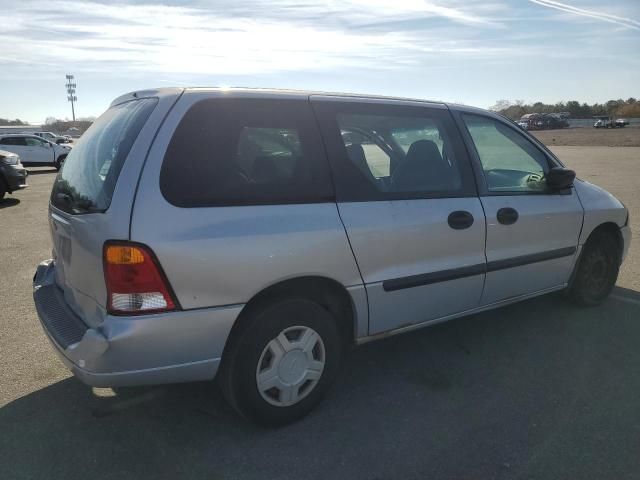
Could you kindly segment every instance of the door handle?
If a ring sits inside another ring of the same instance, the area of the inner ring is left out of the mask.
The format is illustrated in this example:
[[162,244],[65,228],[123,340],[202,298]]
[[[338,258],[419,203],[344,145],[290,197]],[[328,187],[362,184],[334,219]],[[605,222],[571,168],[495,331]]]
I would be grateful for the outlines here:
[[497,215],[497,219],[499,223],[505,225],[509,225],[514,224],[518,220],[519,216],[518,212],[514,209],[510,207],[506,207],[498,210]]
[[466,211],[455,211],[450,213],[448,217],[448,223],[451,228],[457,230],[465,229],[471,227],[474,221],[474,217],[470,212]]

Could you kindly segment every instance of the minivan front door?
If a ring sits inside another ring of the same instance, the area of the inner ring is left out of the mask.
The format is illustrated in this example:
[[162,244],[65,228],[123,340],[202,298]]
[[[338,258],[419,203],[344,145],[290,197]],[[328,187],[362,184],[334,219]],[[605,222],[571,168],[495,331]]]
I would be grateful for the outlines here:
[[386,103],[346,102],[330,97],[311,96],[321,128],[332,168],[336,190],[337,206],[366,287],[369,304],[369,333],[373,334],[437,320],[477,307],[482,293],[485,270],[485,217],[476,193],[471,167],[448,110],[443,105],[402,102]]
[[569,280],[575,260],[577,246],[583,219],[583,209],[575,191],[571,189],[561,192],[549,190],[543,177],[555,163],[547,154],[513,126],[499,119],[481,115],[463,113],[460,117],[468,137],[475,159],[480,179],[481,199],[487,219],[487,239],[486,243],[487,275],[482,300],[483,306],[507,299],[563,287]]

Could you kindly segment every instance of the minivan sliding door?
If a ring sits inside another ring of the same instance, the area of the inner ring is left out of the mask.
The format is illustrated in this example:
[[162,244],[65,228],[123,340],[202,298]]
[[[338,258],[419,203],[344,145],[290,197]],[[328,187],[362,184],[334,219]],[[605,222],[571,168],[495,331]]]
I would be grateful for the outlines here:
[[470,164],[446,106],[404,102],[382,103],[313,96],[312,101],[323,135],[332,168],[338,207],[367,290],[370,314],[369,333],[373,334],[440,319],[477,307],[482,293],[485,271],[485,220],[482,207],[476,193]]

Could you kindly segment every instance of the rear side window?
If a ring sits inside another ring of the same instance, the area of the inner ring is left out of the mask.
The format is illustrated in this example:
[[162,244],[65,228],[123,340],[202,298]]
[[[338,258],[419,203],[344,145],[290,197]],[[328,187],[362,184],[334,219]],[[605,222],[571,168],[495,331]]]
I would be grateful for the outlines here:
[[179,207],[197,207],[233,205],[323,202],[331,199],[332,191],[328,167],[312,112],[307,100],[223,99],[202,100],[191,107],[179,123],[167,149],[160,176],[161,191],[169,202]]
[[143,126],[157,103],[157,98],[148,98],[129,102],[112,107],[99,117],[83,135],[68,155],[63,166],[54,183],[51,200],[55,206],[70,213],[80,213],[103,212],[109,207],[119,174],[133,144]]

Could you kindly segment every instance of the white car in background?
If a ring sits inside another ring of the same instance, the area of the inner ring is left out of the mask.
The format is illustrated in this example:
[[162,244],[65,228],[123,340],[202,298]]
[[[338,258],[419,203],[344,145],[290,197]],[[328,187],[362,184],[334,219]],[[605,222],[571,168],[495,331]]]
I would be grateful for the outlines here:
[[66,136],[56,135],[55,133],[47,131],[42,131],[44,132],[34,132],[34,135],[38,136],[53,143],[59,144],[63,143],[67,143],[71,140],[65,137]]
[[58,145],[35,135],[19,134],[6,134],[0,136],[0,149],[14,153],[18,155],[25,166],[52,166],[59,170],[71,149],[71,145]]

